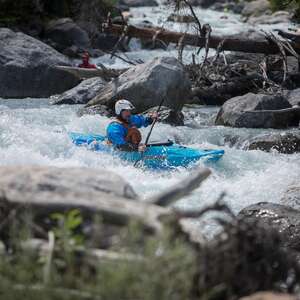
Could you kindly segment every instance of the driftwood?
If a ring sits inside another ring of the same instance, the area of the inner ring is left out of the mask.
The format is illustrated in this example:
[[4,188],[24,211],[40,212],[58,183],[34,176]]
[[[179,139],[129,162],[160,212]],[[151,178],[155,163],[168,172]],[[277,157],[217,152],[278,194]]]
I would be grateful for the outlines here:
[[[208,169],[198,168],[186,179],[156,196],[145,201],[141,201],[119,197],[110,193],[103,193],[103,195],[96,198],[89,194],[80,195],[76,192],[63,193],[63,196],[51,193],[34,197],[23,195],[15,195],[10,198],[2,191],[0,195],[1,204],[6,213],[2,217],[2,221],[0,225],[0,231],[15,219],[17,215],[21,214],[25,211],[31,211],[35,217],[39,219],[54,213],[62,213],[74,209],[79,209],[84,217],[91,219],[96,215],[100,215],[104,223],[119,226],[125,225],[132,221],[136,221],[143,225],[145,229],[154,232],[160,232],[164,226],[162,220],[165,215],[176,215],[174,210],[169,207],[163,207],[188,194],[193,190],[199,187],[202,182],[207,178],[210,173]],[[180,216],[184,218],[184,211]],[[148,203],[151,202],[156,204]]]
[[[275,54],[280,53],[280,50],[276,44],[267,39],[264,41],[236,38],[226,38],[214,36],[210,36],[208,48],[218,49],[219,45],[222,44],[222,50],[229,51],[236,51],[250,53]],[[185,45],[200,47],[205,47],[207,43],[207,38],[197,35],[192,34],[175,32],[167,30],[161,30],[157,33],[157,28],[141,28],[130,25],[126,25],[126,36],[148,40],[152,40],[155,35],[160,40],[166,43],[174,43],[178,44],[184,34],[184,41]],[[109,24],[103,28],[107,32],[119,36],[124,35],[124,26],[112,24]],[[300,43],[291,42],[291,45],[298,54],[300,54]]]
[[109,69],[104,67],[103,69],[103,67],[96,69],[88,69],[76,67],[62,66],[56,66],[56,68],[70,73],[76,76],[81,79],[86,79],[94,77],[101,77],[107,81],[113,78],[117,77],[121,74],[126,71],[126,69],[122,70]]

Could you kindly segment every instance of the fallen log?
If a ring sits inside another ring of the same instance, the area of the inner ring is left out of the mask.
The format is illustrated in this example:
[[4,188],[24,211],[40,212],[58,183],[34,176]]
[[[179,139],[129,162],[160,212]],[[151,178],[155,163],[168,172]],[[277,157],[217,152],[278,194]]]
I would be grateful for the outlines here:
[[[186,33],[175,32],[163,29],[151,28],[140,28],[129,24],[126,28],[126,36],[147,40],[155,38],[167,43],[174,43],[178,44],[183,38],[182,44],[198,47],[205,47],[207,38],[197,35]],[[215,36],[211,36],[209,40],[209,48],[217,49],[222,42],[222,50],[229,51],[236,51],[250,53],[275,54],[281,53],[279,47],[274,43],[267,39],[265,41],[244,39],[240,38],[233,38],[227,37],[227,38]],[[107,24],[104,28],[105,32],[118,36],[124,35],[124,26],[113,24]],[[293,43],[292,41],[291,45],[299,55],[300,53],[300,43]],[[286,54],[290,56],[290,53]]]

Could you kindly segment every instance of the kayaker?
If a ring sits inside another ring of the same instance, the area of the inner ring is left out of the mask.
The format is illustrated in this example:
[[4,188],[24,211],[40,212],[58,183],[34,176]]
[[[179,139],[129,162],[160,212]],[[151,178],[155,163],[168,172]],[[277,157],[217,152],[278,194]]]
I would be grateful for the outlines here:
[[90,57],[88,52],[84,52],[83,56],[82,57],[82,63],[77,66],[80,68],[95,69],[97,69],[97,66],[94,64],[90,64]]
[[151,116],[147,117],[140,115],[133,115],[132,112],[134,109],[134,107],[130,101],[123,99],[116,102],[115,107],[116,119],[108,125],[107,130],[107,136],[108,142],[117,148],[124,151],[138,151],[143,152],[146,147],[144,144],[141,144],[142,137],[140,132],[137,128],[146,127],[152,124],[157,117],[157,113],[153,113]]

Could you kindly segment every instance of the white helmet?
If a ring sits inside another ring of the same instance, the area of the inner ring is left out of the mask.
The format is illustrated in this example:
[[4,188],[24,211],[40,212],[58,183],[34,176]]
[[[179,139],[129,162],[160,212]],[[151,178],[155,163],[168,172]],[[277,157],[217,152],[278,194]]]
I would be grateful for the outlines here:
[[122,100],[118,100],[115,104],[115,111],[116,115],[120,115],[121,114],[122,110],[131,110],[135,109],[135,108],[130,101],[123,99]]

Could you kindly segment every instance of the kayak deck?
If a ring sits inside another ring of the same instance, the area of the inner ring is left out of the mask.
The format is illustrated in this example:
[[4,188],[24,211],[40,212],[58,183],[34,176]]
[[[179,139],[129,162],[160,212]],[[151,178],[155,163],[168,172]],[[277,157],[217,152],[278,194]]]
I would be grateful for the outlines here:
[[203,158],[209,161],[218,161],[224,154],[224,150],[216,150],[212,149],[204,150],[195,149],[175,144],[169,141],[166,145],[161,144],[157,145],[151,145],[147,147],[143,157],[141,153],[136,151],[130,152],[116,150],[112,146],[105,144],[105,137],[101,135],[75,133],[73,132],[68,134],[76,146],[85,146],[94,151],[105,152],[117,156],[126,161],[135,162],[143,158],[143,164],[147,167],[157,169],[165,169],[177,167],[186,167],[192,163],[196,162]]

